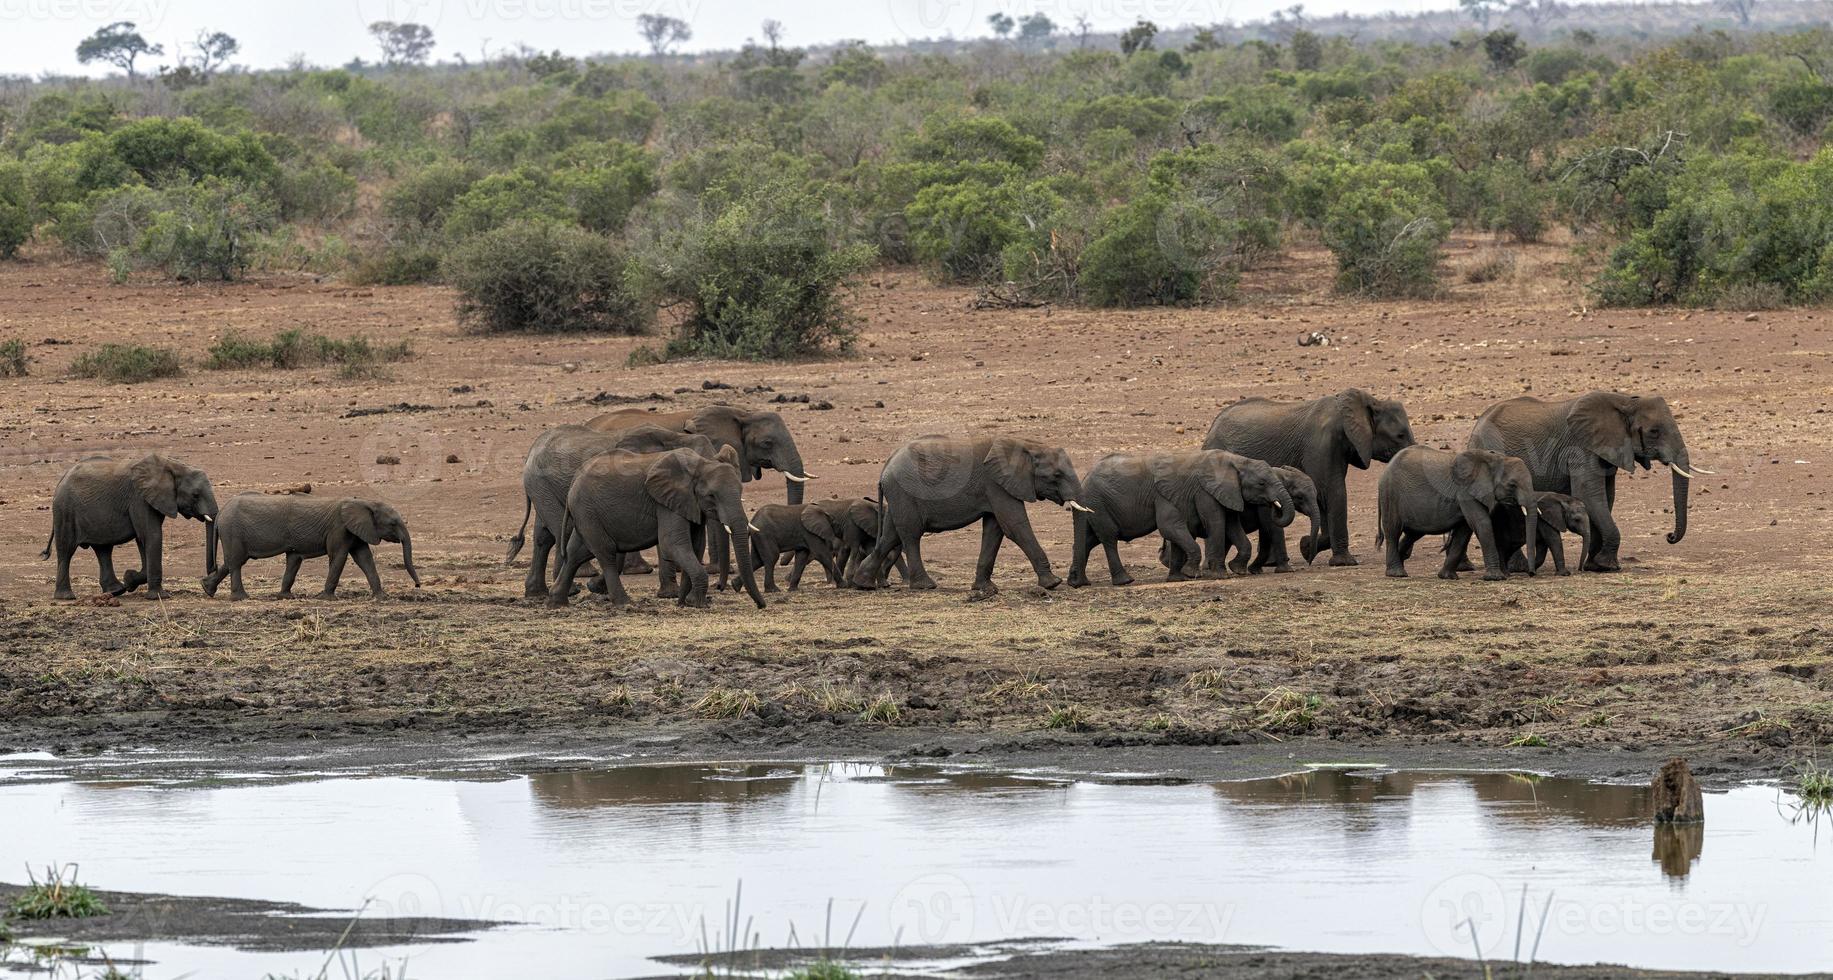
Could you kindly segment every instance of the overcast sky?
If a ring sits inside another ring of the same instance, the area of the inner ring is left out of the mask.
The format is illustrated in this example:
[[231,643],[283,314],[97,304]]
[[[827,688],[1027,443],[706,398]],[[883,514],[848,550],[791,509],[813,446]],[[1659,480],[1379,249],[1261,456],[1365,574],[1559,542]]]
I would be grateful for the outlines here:
[[[166,46],[165,63],[202,29],[227,31],[243,43],[237,62],[253,67],[278,67],[297,54],[318,65],[339,65],[356,56],[374,60],[376,50],[364,27],[376,20],[416,21],[434,28],[437,60],[451,60],[457,52],[471,59],[521,43],[575,55],[642,50],[635,24],[639,13],[661,13],[688,21],[695,35],[686,49],[733,49],[758,33],[758,24],[768,16],[785,24],[788,43],[811,44],[858,38],[879,44],[924,37],[979,37],[988,35],[987,16],[1000,10],[1016,16],[1041,11],[1066,28],[1084,14],[1097,30],[1119,29],[1144,16],[1163,27],[1261,19],[1294,0],[777,0],[333,0],[0,0],[0,74],[103,74],[103,66],[80,67],[73,53],[78,42],[103,24],[133,20],[149,41]],[[1455,0],[1312,0],[1306,4],[1308,13],[1414,11],[1455,6]]]

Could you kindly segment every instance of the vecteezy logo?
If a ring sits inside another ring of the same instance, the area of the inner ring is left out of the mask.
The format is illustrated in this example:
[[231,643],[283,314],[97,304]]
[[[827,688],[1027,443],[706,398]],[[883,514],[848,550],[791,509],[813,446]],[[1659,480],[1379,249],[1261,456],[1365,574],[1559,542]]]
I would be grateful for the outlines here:
[[365,29],[376,22],[414,23],[433,28],[437,27],[444,13],[444,0],[356,0],[357,12]]
[[1507,920],[1508,901],[1500,884],[1490,877],[1479,874],[1463,874],[1445,880],[1428,893],[1421,907],[1421,930],[1429,943],[1443,955],[1465,956],[1480,946],[1486,956],[1499,947],[1512,925]]
[[966,882],[950,874],[932,873],[913,880],[900,889],[891,902],[887,913],[889,930],[901,943],[934,944],[967,942],[972,938],[975,913],[974,896]]
[[978,7],[972,0],[885,0],[893,22],[902,38],[907,41],[947,37],[959,37],[973,33],[978,26],[976,14]]

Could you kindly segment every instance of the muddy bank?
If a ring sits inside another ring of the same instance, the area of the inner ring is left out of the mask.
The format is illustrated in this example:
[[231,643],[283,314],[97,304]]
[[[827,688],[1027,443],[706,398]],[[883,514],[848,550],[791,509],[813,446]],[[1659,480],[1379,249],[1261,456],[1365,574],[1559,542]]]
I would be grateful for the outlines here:
[[[109,915],[78,919],[10,920],[9,926],[16,940],[55,939],[61,947],[92,947],[100,944],[163,941],[209,946],[225,946],[252,952],[280,952],[370,948],[415,943],[464,942],[470,934],[500,926],[499,922],[445,918],[397,917],[310,908],[292,903],[226,898],[178,896],[95,890],[95,894],[110,911]],[[0,905],[7,905],[23,886],[0,883]]]
[[[1289,952],[1249,946],[1172,943],[1132,944],[1103,949],[1054,949],[1048,939],[978,946],[943,946],[849,951],[843,959],[869,976],[914,979],[932,974],[900,971],[899,963],[978,956],[985,960],[955,970],[951,975],[989,980],[1079,980],[1122,976],[1137,980],[1171,980],[1313,980],[1326,977],[1341,980],[1408,980],[1485,976],[1475,960],[1372,954],[1355,955]],[[1774,974],[1643,970],[1614,965],[1566,966],[1535,963],[1531,975],[1576,980],[1591,980],[1785,976]],[[815,963],[802,951],[768,950],[731,958],[669,957],[664,960],[676,966],[778,971]],[[1513,963],[1489,964],[1496,976],[1512,976],[1517,968]],[[1825,973],[1785,975],[1796,978],[1832,977]]]

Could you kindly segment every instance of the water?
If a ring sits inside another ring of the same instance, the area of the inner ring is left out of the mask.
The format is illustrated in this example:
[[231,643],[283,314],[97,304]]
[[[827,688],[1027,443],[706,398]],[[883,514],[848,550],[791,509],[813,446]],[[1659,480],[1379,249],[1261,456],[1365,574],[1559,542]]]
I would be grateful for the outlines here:
[[[1510,957],[1525,886],[1527,950],[1546,906],[1539,960],[1664,968],[1805,971],[1833,964],[1833,850],[1772,786],[1708,794],[1704,830],[1659,833],[1644,822],[1644,789],[1508,774],[1313,772],[1271,780],[1191,785],[1111,785],[1019,773],[860,765],[668,766],[462,778],[402,777],[196,783],[0,779],[0,868],[77,860],[87,882],[106,889],[268,899],[334,909],[513,921],[466,942],[358,951],[359,970],[405,962],[410,977],[510,976],[537,962],[544,977],[631,977],[670,972],[649,958],[724,945],[733,898],[761,945],[899,946],[1040,937],[1106,944],[1167,940],[1268,945],[1300,950],[1472,956],[1469,918],[1487,957]],[[278,954],[164,944],[108,951],[153,960],[147,978],[317,973],[324,953]]]

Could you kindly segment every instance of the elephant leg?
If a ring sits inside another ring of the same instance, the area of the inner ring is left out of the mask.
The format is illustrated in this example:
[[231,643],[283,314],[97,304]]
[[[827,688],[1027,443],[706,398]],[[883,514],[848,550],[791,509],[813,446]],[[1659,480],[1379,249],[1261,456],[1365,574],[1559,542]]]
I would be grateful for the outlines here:
[[74,542],[66,539],[65,535],[58,535],[55,542],[57,566],[54,598],[64,600],[74,600],[76,597],[72,588],[70,577],[70,565],[78,546]]
[[323,589],[317,598],[324,599],[334,599],[345,565],[350,553],[347,545],[339,544],[332,547],[327,553],[328,565],[327,575]]
[[141,544],[143,555],[143,566],[147,589],[146,597],[150,600],[163,599],[169,597],[163,587],[163,522],[161,518],[156,517],[148,521],[141,537]]
[[1498,549],[1502,551],[1502,559],[1505,570],[1511,573],[1529,572],[1530,568],[1524,549],[1530,542],[1530,530],[1521,508],[1502,503],[1492,511],[1492,521]]
[[1222,517],[1223,533],[1230,546],[1235,552],[1227,567],[1236,576],[1248,574],[1252,548],[1238,514],[1226,511]]
[[1072,518],[1073,539],[1072,550],[1072,558],[1067,578],[1068,584],[1073,588],[1081,588],[1090,584],[1086,575],[1086,564],[1093,545],[1088,516],[1077,511]]
[[768,540],[762,535],[753,535],[754,556],[754,571],[761,570],[764,580],[764,592],[771,593],[779,591],[775,579],[775,569],[781,551],[773,541]]
[[980,550],[976,566],[976,576],[972,591],[989,594],[995,593],[997,589],[992,580],[992,574],[1004,536],[996,517],[990,514],[982,519],[982,537]]
[[1322,509],[1326,519],[1326,528],[1319,532],[1322,536],[1305,556],[1308,562],[1328,544],[1333,555],[1328,563],[1332,566],[1354,566],[1359,563],[1351,552],[1347,513],[1346,467],[1338,460],[1329,467],[1330,471],[1324,480],[1316,480]]
[[1538,523],[1539,535],[1535,543],[1533,567],[1536,571],[1543,565],[1548,554],[1552,555],[1556,575],[1565,576],[1570,574],[1565,559],[1562,539],[1560,529],[1545,521]]
[[[567,605],[575,588],[575,579],[582,565],[592,558],[591,552],[584,547],[570,548],[564,542],[557,547],[557,573],[553,584],[547,595],[546,604],[550,607],[561,607]],[[611,583],[617,583],[618,593],[623,591],[615,570],[617,565],[606,566],[613,571],[605,577],[609,590]]]
[[[646,559],[641,551],[635,551],[622,554],[623,567],[622,574],[637,575],[649,574],[656,570]],[[658,562],[662,559],[658,550]]]
[[548,594],[547,570],[550,553],[556,545],[554,533],[543,523],[537,514],[535,520],[529,570],[525,576],[524,591],[524,598],[545,598]]
[[108,594],[118,594],[125,591],[125,587],[117,577],[114,568],[112,558],[112,546],[98,546],[92,547],[98,564],[99,577],[102,591]]
[[1620,570],[1618,555],[1620,544],[1620,530],[1610,510],[1610,503],[1614,494],[1614,473],[1601,473],[1597,468],[1581,465],[1571,474],[1573,494],[1584,502],[1590,514],[1593,531],[1581,567],[1588,571],[1611,572]]
[[1186,522],[1174,506],[1160,499],[1157,503],[1155,518],[1160,536],[1172,544],[1173,549],[1190,554],[1198,554],[1200,547],[1192,535]]
[[779,565],[786,565],[789,569],[786,578],[786,589],[793,592],[798,590],[800,581],[811,559],[811,553],[805,549],[792,552],[785,552],[778,560]]
[[[1402,561],[1410,560],[1417,542],[1425,536],[1422,532],[1410,530],[1403,530],[1400,535],[1400,557]],[[1460,564],[1459,571],[1468,570],[1467,561],[1464,556],[1460,556]]]
[[[1378,513],[1378,519],[1385,552],[1385,576],[1399,578],[1408,576],[1403,563],[1410,554],[1410,542],[1404,540],[1408,533],[1398,515],[1390,512]],[[1389,510],[1383,506],[1382,511]]]
[[659,561],[665,554],[685,578],[678,601],[680,605],[704,608],[709,606],[708,587],[709,576],[706,568],[699,560],[699,549],[695,547],[695,538],[687,522],[664,510],[663,524],[659,529],[657,549]]
[[1038,541],[1030,524],[1023,504],[1015,500],[1007,500],[994,503],[993,514],[1002,531],[1019,546],[1032,565],[1040,586],[1045,589],[1054,589],[1063,582],[1051,569],[1048,558]]
[[1465,558],[1471,534],[1470,527],[1461,525],[1448,535],[1444,561],[1438,574],[1439,579],[1457,580],[1462,565],[1467,564]]
[[385,594],[374,562],[372,549],[365,543],[359,543],[352,549],[352,557],[365,576],[371,592],[372,598],[383,598]]
[[825,541],[811,541],[809,550],[798,554],[794,573],[797,581],[811,558],[820,565],[829,582],[839,588],[842,578],[830,547]]
[[[907,588],[914,590],[928,590],[937,588],[937,584],[928,573],[922,559],[920,541],[922,532],[918,519],[913,516],[906,519],[894,518],[896,535],[895,546],[901,548],[908,562]],[[882,560],[878,565],[880,577],[884,575]],[[881,542],[880,549],[886,549],[894,545]],[[906,508],[902,508],[896,514],[901,515]]]
[[1495,532],[1489,510],[1475,501],[1460,500],[1459,504],[1466,522],[1474,533],[1481,547],[1485,564],[1484,579],[1490,581],[1506,580],[1507,574],[1501,550],[1497,543]]
[[304,560],[303,556],[297,553],[288,552],[285,557],[285,566],[280,590],[278,597],[286,599],[294,598],[293,587]]

